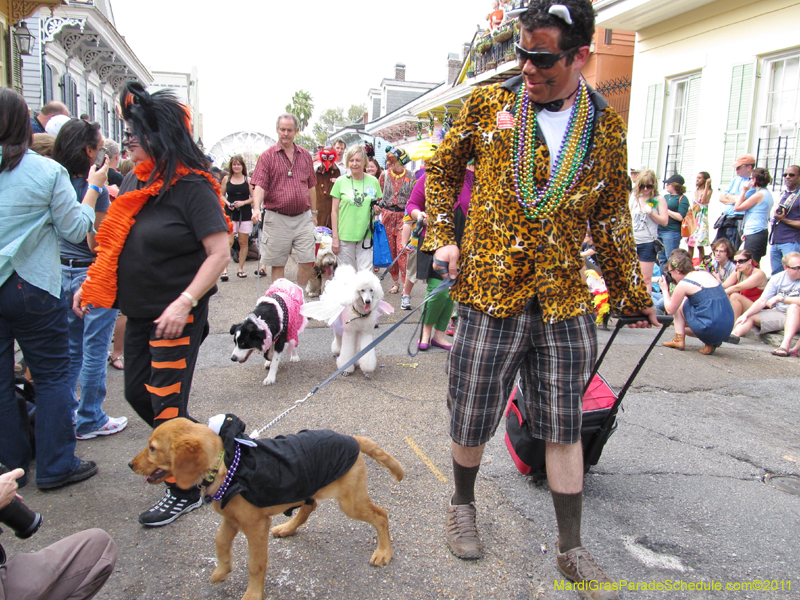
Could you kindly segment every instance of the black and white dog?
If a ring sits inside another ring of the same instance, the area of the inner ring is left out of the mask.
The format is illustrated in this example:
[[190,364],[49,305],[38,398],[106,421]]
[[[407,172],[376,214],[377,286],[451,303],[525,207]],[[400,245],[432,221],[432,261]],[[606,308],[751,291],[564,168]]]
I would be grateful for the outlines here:
[[296,350],[299,343],[299,337],[307,323],[307,318],[300,313],[304,302],[302,289],[287,279],[278,279],[271,285],[260,299],[253,311],[240,323],[231,325],[230,332],[234,337],[235,346],[231,357],[232,361],[244,363],[253,351],[261,352],[266,358],[265,368],[269,365],[269,373],[262,383],[267,386],[275,383],[280,359],[287,347],[291,362],[300,361]]

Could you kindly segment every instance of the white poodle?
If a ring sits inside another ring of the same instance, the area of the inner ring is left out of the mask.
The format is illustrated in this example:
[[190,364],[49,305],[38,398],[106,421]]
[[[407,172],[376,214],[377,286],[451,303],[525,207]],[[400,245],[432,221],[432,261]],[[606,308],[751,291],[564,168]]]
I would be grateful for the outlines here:
[[[326,322],[334,331],[335,336],[331,346],[332,353],[338,356],[336,368],[341,368],[373,340],[374,327],[380,312],[387,314],[394,312],[393,308],[383,300],[383,291],[379,280],[371,270],[355,271],[352,266],[346,265],[337,268],[331,281],[326,285],[319,302],[306,303],[301,310],[302,315]],[[358,360],[357,364],[364,374],[372,373],[377,365],[376,353],[373,349]],[[355,365],[351,365],[344,374],[353,373]]]

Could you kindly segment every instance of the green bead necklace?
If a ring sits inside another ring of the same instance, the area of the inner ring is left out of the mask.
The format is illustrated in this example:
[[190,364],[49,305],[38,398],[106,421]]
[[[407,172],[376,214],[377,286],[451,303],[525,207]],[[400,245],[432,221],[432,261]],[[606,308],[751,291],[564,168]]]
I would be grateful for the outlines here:
[[533,220],[552,214],[560,205],[580,178],[588,148],[595,111],[594,106],[590,99],[586,83],[581,79],[575,101],[571,109],[570,117],[553,171],[543,189],[537,188],[535,180],[535,145],[537,122],[537,115],[523,85],[520,89],[516,104],[513,152],[515,194],[519,203],[528,219]]

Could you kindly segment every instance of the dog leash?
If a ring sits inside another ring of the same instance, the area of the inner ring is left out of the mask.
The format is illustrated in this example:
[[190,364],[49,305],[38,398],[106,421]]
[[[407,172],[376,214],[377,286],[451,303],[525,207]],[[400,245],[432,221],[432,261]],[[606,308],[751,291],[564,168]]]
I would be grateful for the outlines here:
[[[411,311],[379,336],[359,352],[344,365],[325,380],[314,388],[303,398],[298,400],[291,406],[262,428],[254,430],[250,435],[251,439],[256,439],[266,430],[270,428],[277,423],[294,410],[303,404],[319,390],[355,363],[363,356],[379,344],[418,310],[426,305],[429,300],[441,291],[448,290],[455,282],[455,280],[446,275],[443,280],[423,301],[420,305]],[[447,263],[442,263],[446,269]]]

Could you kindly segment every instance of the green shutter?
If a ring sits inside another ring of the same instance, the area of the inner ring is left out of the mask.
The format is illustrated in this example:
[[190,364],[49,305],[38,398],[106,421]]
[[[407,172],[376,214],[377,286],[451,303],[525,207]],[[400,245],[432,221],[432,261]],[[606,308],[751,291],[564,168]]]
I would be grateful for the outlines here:
[[746,153],[752,112],[755,79],[754,75],[755,65],[751,63],[733,67],[732,73],[727,120],[723,151],[723,161],[720,180],[723,187],[727,187],[733,177],[733,170],[731,166],[736,158]]
[[661,127],[663,114],[664,100],[664,83],[658,83],[648,87],[647,99],[641,158],[641,163],[654,171],[658,172],[658,158],[659,140],[661,136]]

